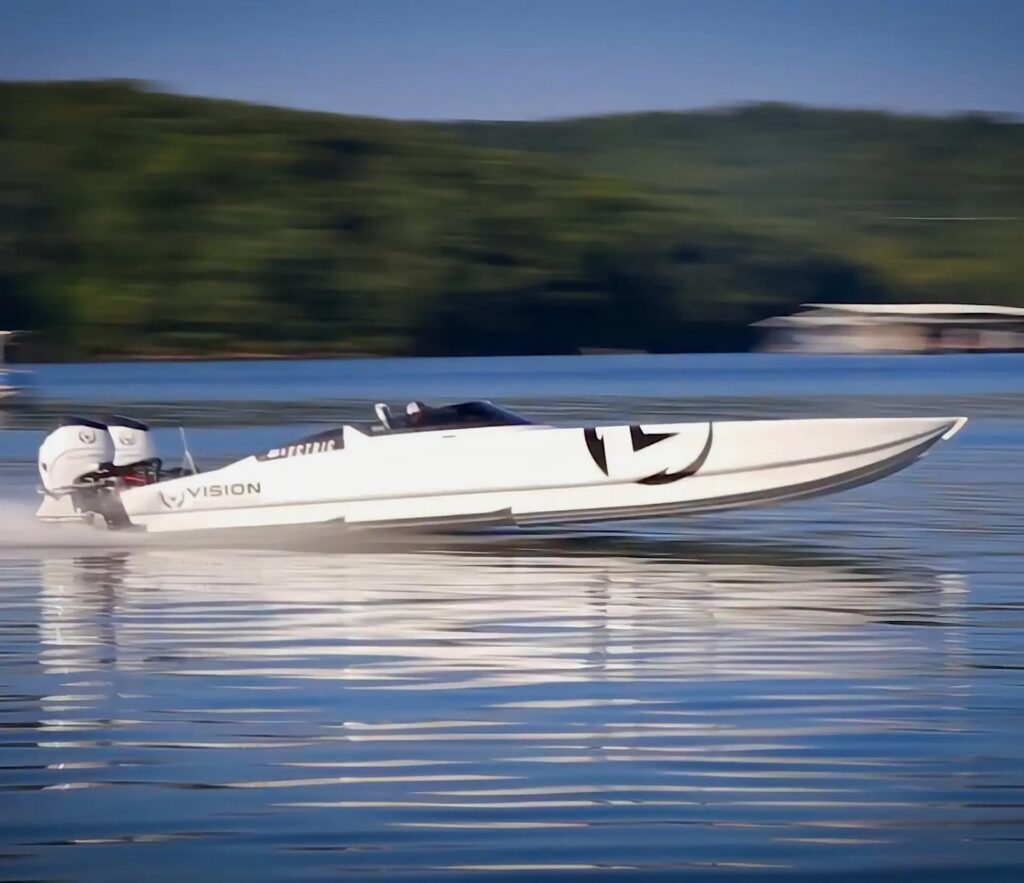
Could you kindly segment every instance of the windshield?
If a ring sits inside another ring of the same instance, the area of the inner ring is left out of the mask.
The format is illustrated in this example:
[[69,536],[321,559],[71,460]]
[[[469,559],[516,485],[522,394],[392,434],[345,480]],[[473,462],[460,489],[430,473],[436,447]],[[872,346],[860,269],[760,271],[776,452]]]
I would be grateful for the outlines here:
[[483,400],[436,407],[424,407],[418,412],[404,417],[393,428],[398,431],[411,431],[453,428],[464,428],[494,426],[531,425],[531,421]]

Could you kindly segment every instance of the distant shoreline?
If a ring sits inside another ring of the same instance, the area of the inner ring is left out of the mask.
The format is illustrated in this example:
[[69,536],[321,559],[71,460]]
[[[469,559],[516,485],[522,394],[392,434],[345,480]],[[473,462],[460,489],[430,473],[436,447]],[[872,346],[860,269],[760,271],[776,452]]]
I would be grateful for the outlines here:
[[[577,352],[548,353],[460,354],[395,354],[312,351],[307,353],[253,352],[202,354],[95,354],[87,357],[20,359],[5,366],[8,370],[16,371],[19,365],[90,363],[143,363],[251,361],[378,360],[389,359],[502,358],[647,355],[672,355],[681,353],[652,353],[640,350],[584,348]],[[717,350],[705,352],[730,352],[736,354],[748,351],[743,350],[725,351]]]

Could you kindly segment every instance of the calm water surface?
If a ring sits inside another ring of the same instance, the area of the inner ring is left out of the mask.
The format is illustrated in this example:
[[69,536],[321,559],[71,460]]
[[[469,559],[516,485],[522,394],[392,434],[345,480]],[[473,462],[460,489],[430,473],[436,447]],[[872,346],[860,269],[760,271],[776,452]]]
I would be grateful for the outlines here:
[[[55,366],[37,369],[31,407],[5,416],[0,449],[0,880],[50,880],[419,878],[569,880],[590,874],[609,879],[1022,879],[1024,865],[1024,357],[901,358],[689,357]],[[114,406],[159,423],[163,449],[176,452],[175,420],[187,421],[199,459],[213,465],[330,420],[366,413],[374,398],[472,396],[511,400],[529,415],[571,421],[691,415],[769,416],[966,413],[968,429],[908,471],[857,491],[789,506],[712,516],[445,540],[362,539],[315,550],[189,548],[81,532],[56,535],[31,523],[34,452],[44,423],[69,400],[88,415]]]

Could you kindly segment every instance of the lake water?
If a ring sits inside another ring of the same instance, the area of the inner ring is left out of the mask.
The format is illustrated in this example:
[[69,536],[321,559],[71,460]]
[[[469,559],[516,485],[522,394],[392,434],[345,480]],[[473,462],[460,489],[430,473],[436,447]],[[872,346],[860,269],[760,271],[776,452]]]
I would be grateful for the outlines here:
[[[1024,855],[1024,356],[818,357],[753,355],[39,366],[28,406],[0,417],[0,515],[0,880],[358,879],[706,879],[711,880],[1022,879]],[[854,492],[771,509],[463,539],[396,540],[305,551],[165,547],[103,534],[55,534],[32,524],[34,454],[43,427],[62,409],[99,416],[113,409],[153,421],[169,460],[178,452],[177,422],[186,423],[198,459],[212,466],[332,420],[367,415],[374,399],[471,397],[499,399],[540,418],[570,422],[664,417],[967,414],[968,428],[907,471]]]

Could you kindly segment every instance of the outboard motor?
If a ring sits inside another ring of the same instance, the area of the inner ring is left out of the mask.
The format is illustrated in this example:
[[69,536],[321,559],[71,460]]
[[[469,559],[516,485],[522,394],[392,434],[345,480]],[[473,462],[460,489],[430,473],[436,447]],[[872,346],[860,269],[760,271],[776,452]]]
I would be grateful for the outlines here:
[[114,467],[126,467],[156,462],[156,448],[147,425],[127,417],[116,416],[108,418],[107,424],[115,452],[112,462]]
[[59,426],[44,439],[38,453],[38,467],[43,488],[50,493],[65,491],[82,483],[83,478],[105,470],[113,462],[115,455],[115,445],[106,425],[86,418],[69,417],[61,419]]
[[131,523],[120,497],[123,491],[195,472],[195,468],[165,470],[156,454],[155,445],[147,425],[133,419],[117,416],[102,422],[76,417],[63,418],[58,427],[45,438],[39,450],[38,465],[42,486],[43,500],[37,512],[38,519],[51,522],[90,522],[98,527],[104,524],[111,529],[131,528]]
[[148,483],[150,474],[158,473],[159,461],[152,458],[153,448],[146,429],[136,430],[136,424],[110,427],[104,423],[80,417],[61,418],[60,425],[45,438],[39,450],[38,463],[43,492],[43,500],[36,516],[45,521],[90,521],[95,525],[102,523],[111,528],[129,527],[130,522],[117,495],[118,486],[123,483]]

